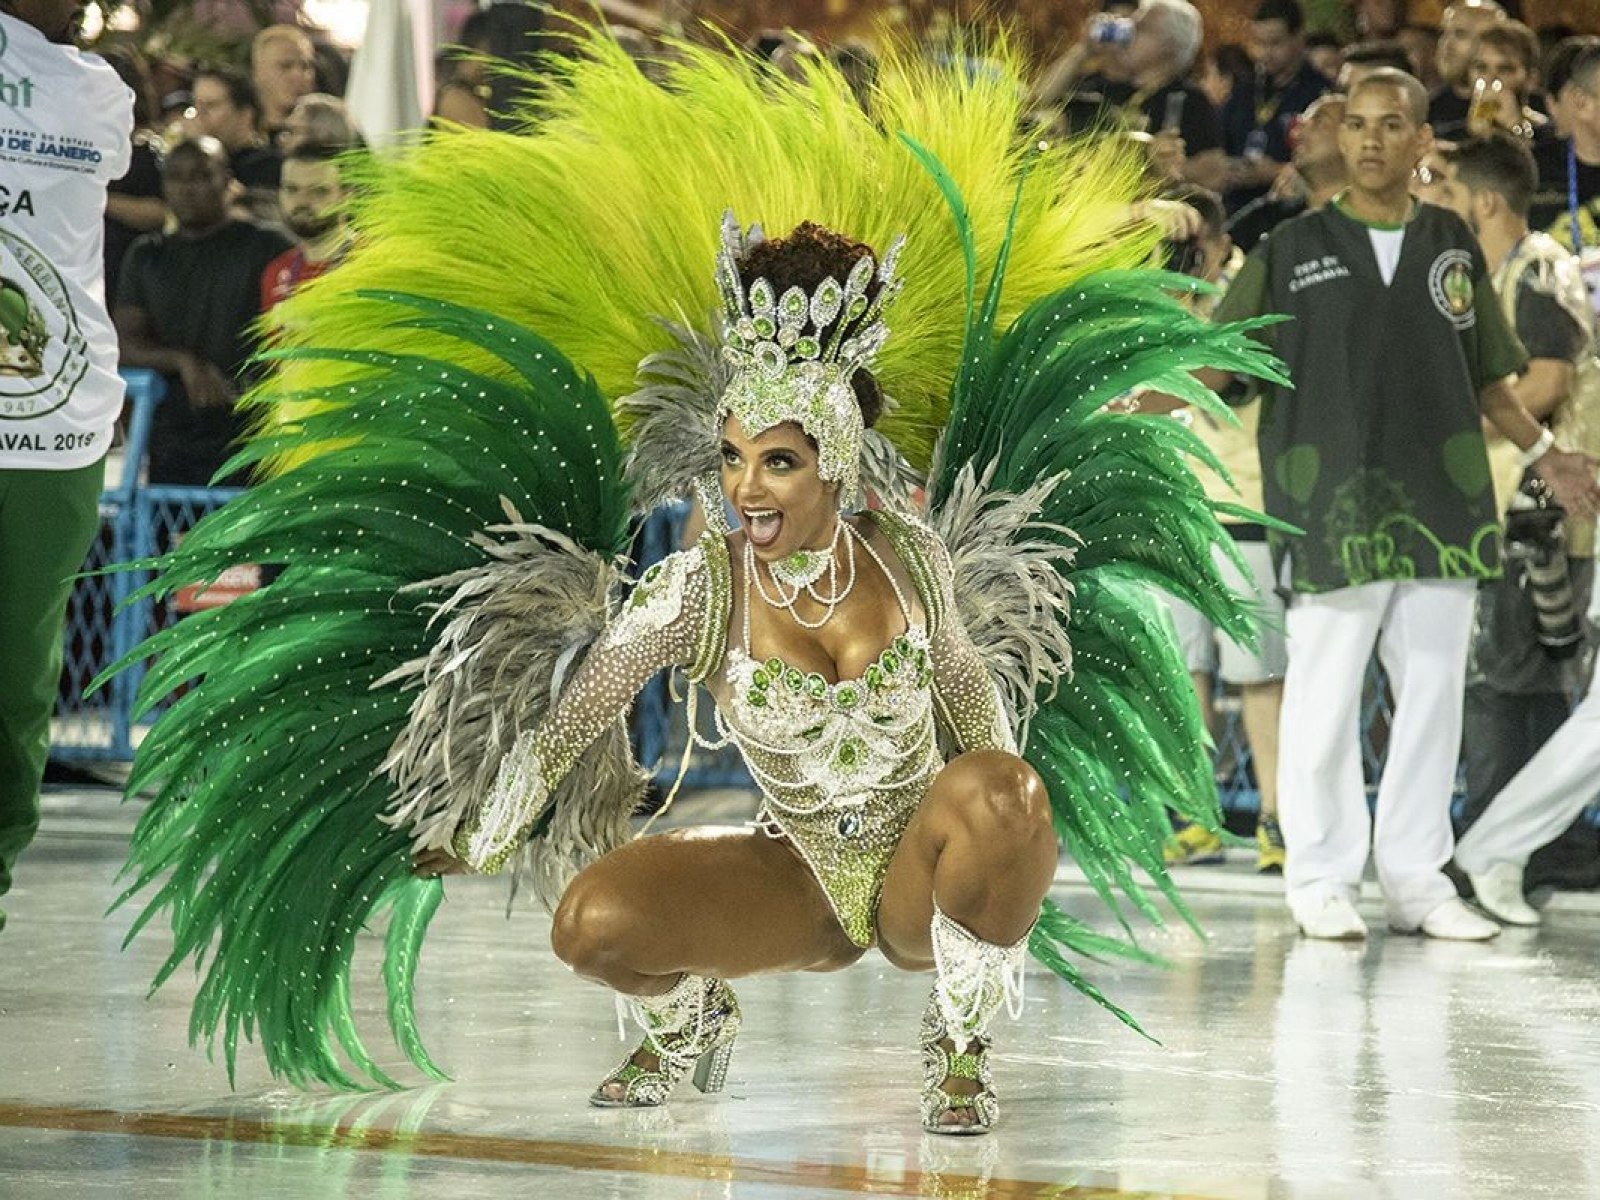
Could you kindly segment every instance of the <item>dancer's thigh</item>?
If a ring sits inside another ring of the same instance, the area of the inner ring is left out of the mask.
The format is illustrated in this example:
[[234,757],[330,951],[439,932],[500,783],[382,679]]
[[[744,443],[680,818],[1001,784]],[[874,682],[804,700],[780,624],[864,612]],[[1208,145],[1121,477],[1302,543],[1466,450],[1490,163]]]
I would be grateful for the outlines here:
[[846,936],[816,880],[792,848],[758,830],[703,827],[636,839],[601,858],[574,878],[557,911],[553,933],[556,954],[579,969],[612,963],[642,975],[664,975],[683,971],[728,979],[765,972],[837,968],[857,959],[862,952]]

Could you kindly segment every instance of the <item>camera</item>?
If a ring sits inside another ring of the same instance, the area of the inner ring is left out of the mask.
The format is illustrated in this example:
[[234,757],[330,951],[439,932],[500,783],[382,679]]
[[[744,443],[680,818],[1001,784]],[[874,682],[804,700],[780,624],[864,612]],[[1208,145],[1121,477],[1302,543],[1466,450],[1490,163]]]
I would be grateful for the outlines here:
[[1544,483],[1531,475],[1513,500],[1507,515],[1505,536],[1507,568],[1521,571],[1521,583],[1533,603],[1537,625],[1536,635],[1541,648],[1551,657],[1562,661],[1576,655],[1583,643],[1583,633],[1571,583],[1564,528],[1565,511],[1555,503]]

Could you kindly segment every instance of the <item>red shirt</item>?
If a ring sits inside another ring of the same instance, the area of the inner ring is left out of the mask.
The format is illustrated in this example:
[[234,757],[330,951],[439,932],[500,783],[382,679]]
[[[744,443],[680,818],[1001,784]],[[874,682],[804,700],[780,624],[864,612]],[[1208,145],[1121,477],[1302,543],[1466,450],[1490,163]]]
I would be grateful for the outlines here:
[[320,276],[336,262],[337,258],[314,264],[307,259],[304,246],[297,245],[270,261],[264,270],[261,279],[261,310],[264,314],[285,299],[302,283]]

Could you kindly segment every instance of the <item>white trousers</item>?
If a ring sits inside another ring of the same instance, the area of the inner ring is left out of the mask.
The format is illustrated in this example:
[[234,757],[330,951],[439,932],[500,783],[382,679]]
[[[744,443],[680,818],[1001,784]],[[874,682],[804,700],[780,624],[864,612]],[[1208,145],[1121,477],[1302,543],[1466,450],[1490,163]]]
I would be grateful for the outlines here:
[[1455,852],[1456,863],[1465,871],[1479,874],[1500,861],[1525,866],[1532,853],[1561,834],[1600,793],[1600,687],[1593,679],[1585,696],[1566,721],[1492,801],[1460,841]]
[[[1331,889],[1355,898],[1371,848],[1392,926],[1409,931],[1456,893],[1441,869],[1452,855],[1453,837],[1449,811],[1460,749],[1465,671],[1476,591],[1471,581],[1426,580],[1376,583],[1294,598],[1287,614],[1288,662],[1280,732],[1279,815],[1287,850],[1286,891],[1291,909],[1310,904]],[[1385,769],[1378,791],[1375,830],[1369,815],[1360,748],[1360,708],[1366,669],[1375,644],[1396,700]]]

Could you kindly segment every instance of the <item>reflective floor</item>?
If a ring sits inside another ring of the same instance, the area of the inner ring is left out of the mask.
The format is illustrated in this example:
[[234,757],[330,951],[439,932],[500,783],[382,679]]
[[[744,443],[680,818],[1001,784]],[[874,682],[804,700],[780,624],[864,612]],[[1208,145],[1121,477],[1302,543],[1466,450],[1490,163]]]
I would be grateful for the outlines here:
[[[232,1092],[221,1067],[186,1045],[187,974],[147,1001],[143,993],[163,950],[159,935],[119,952],[126,917],[104,918],[127,818],[103,795],[53,801],[44,835],[25,859],[0,945],[0,1197],[325,1197],[817,1197],[853,1192],[890,1196],[1301,1198],[1600,1197],[1600,917],[1582,908],[1553,912],[1545,929],[1467,947],[1377,933],[1365,947],[1302,941],[1273,896],[1192,871],[1194,908],[1213,936],[1204,944],[1182,930],[1149,937],[1172,969],[1097,967],[1093,976],[1163,1044],[1144,1042],[1036,967],[1021,1025],[1000,1024],[1001,1131],[972,1142],[924,1137],[916,1126],[914,1033],[929,983],[869,958],[840,975],[763,978],[739,985],[746,1019],[726,1094],[708,1099],[691,1090],[660,1112],[597,1112],[583,1102],[591,1086],[622,1054],[609,997],[564,972],[548,953],[548,920],[530,910],[505,921],[502,884],[484,879],[454,884],[424,956],[420,982],[424,1032],[456,1082],[392,1094],[302,1095],[275,1085],[248,1054]],[[381,1042],[380,988],[365,970],[357,999],[374,1044]],[[1055,893],[1070,911],[1091,917],[1096,900],[1068,879]]]

